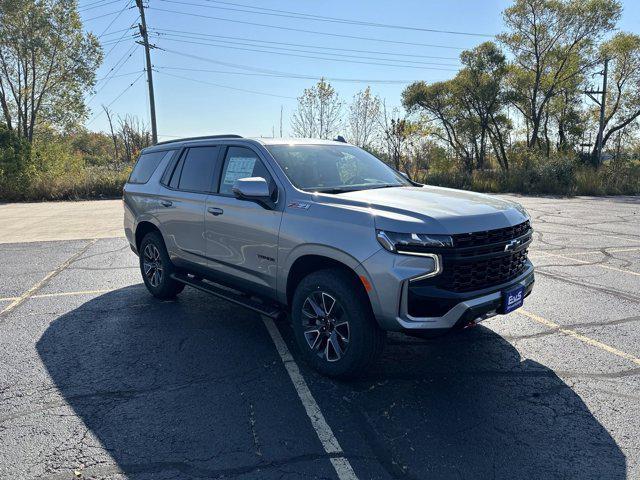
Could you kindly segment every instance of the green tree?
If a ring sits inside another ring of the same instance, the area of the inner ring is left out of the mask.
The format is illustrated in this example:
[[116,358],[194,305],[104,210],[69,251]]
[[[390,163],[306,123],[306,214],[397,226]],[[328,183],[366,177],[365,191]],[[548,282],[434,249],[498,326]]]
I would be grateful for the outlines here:
[[341,125],[342,102],[337,93],[330,83],[326,81],[322,78],[317,84],[310,88],[305,89],[303,93],[298,99],[298,106],[293,115],[292,122],[292,128],[294,136],[306,138],[314,138],[328,139],[334,137],[338,132]]
[[416,82],[405,89],[403,93],[403,105],[411,112],[419,112],[423,114],[423,119],[439,126],[432,133],[450,146],[467,171],[471,172],[474,168],[485,169],[488,149],[492,145],[500,165],[505,169],[509,168],[505,144],[505,134],[511,124],[502,112],[505,105],[504,80],[507,70],[506,59],[498,47],[492,42],[486,42],[471,50],[465,51],[460,55],[464,68],[451,80],[429,84],[422,82]]
[[8,129],[4,124],[0,123],[0,199],[19,198],[23,196],[29,185],[30,176],[32,175],[32,166],[30,163],[30,145],[24,139],[19,137],[14,131]]
[[373,139],[378,125],[381,112],[381,101],[379,97],[371,93],[370,87],[369,86],[364,90],[360,91],[354,95],[352,103],[349,106],[348,116],[349,136],[349,141],[353,144],[362,147],[367,147]]
[[527,129],[527,143],[529,147],[540,146],[540,134],[548,114],[546,110],[549,102],[569,83],[589,69],[594,63],[594,47],[599,39],[613,29],[621,13],[621,4],[616,0],[516,0],[513,6],[506,9],[503,14],[507,30],[497,38],[512,52],[513,63],[510,69],[511,101],[525,118]]
[[458,160],[462,163],[465,170],[471,172],[474,166],[473,140],[469,137],[475,137],[472,124],[464,114],[457,96],[453,80],[428,84],[423,81],[414,82],[405,89],[402,94],[403,106],[411,113],[419,112],[423,121],[437,125],[431,132],[435,137],[444,142],[449,146]]
[[603,146],[616,133],[635,122],[640,116],[640,36],[635,34],[620,32],[602,45],[601,52],[602,57],[609,59],[609,78],[604,127]]
[[479,170],[485,167],[487,151],[488,139],[493,146],[499,163],[504,169],[508,169],[508,162],[505,146],[505,130],[509,128],[509,123],[501,113],[505,105],[504,86],[504,80],[507,70],[507,65],[505,56],[493,42],[486,42],[471,50],[463,51],[461,55],[461,61],[465,67],[458,73],[453,83],[458,98],[468,115],[468,122],[477,122],[477,130],[479,130],[479,137],[474,144],[474,149],[476,160],[476,166]]
[[102,50],[95,35],[83,33],[82,25],[75,0],[0,0],[0,104],[4,121],[9,129],[31,142],[38,124],[46,124],[62,129],[74,124],[87,114],[83,96],[95,84],[95,72],[102,60]]

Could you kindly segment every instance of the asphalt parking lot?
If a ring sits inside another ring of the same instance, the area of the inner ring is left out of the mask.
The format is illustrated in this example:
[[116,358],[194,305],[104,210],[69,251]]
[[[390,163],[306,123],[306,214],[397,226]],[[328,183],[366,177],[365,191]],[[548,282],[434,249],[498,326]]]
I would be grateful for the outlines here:
[[607,479],[640,478],[640,197],[552,199],[517,198],[531,213],[536,231],[531,257],[537,267],[536,287],[522,309],[445,339],[423,340],[393,334],[381,361],[366,377],[352,382],[335,382],[319,376],[300,362],[286,322],[272,323],[253,313],[187,288],[176,301],[162,302],[151,297],[142,285],[136,258],[120,235],[121,203],[117,201],[0,206],[0,479],[20,478],[193,479],[201,478],[518,479],[522,478]]

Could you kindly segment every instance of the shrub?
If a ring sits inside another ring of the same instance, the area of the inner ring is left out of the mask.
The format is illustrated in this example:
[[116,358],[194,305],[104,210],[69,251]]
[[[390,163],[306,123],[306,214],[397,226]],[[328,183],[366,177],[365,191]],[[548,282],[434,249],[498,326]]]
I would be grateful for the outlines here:
[[17,136],[14,132],[7,129],[4,125],[0,124],[0,199],[22,199],[29,186],[31,178],[36,171],[31,161],[30,148],[28,143]]

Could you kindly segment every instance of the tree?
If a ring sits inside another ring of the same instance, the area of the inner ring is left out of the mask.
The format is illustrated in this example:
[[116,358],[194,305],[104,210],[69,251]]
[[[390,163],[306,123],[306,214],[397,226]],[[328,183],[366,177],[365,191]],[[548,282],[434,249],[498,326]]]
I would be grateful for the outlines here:
[[566,85],[593,65],[593,49],[597,41],[614,27],[621,13],[621,4],[616,0],[516,0],[514,5],[504,10],[503,17],[508,30],[499,36],[499,40],[510,50],[513,56],[513,64],[510,69],[511,101],[525,118],[528,134],[527,143],[529,147],[540,146],[540,135],[547,112],[545,111],[549,102]]
[[479,131],[478,122],[474,120],[461,102],[455,80],[453,79],[447,81],[428,84],[422,81],[415,82],[407,87],[402,93],[403,105],[410,113],[421,112],[423,122],[435,123],[436,127],[431,132],[434,136],[448,145],[468,173],[474,169],[474,156],[478,149],[477,140]]
[[[382,102],[382,112],[379,118],[379,123],[381,130],[381,136],[382,142],[386,150],[386,155],[388,160],[397,171],[401,171],[403,155],[408,144],[408,140],[416,133],[417,125],[406,118],[399,116],[400,112],[395,108],[390,111],[387,110],[386,103]],[[405,173],[410,174],[406,170]]]
[[328,139],[333,137],[338,133],[341,123],[341,118],[342,104],[335,89],[327,82],[322,78],[317,84],[310,88],[305,89],[303,93],[298,99],[298,106],[293,115],[292,122],[292,128],[294,136],[308,138],[315,138]]
[[136,116],[127,115],[123,118],[119,116],[119,129],[118,136],[123,145],[123,154],[122,161],[127,164],[131,164],[135,160],[142,149],[151,145],[151,133],[147,125]]
[[601,49],[601,57],[609,59],[609,79],[604,126],[603,145],[617,132],[622,130],[640,117],[640,36],[635,34],[620,32],[608,41],[604,43]]
[[468,122],[477,122],[479,137],[475,142],[474,150],[476,159],[476,167],[481,170],[485,167],[488,139],[492,144],[499,162],[504,169],[508,169],[508,163],[505,146],[504,130],[509,129],[509,123],[501,113],[505,104],[504,85],[504,80],[507,70],[506,58],[494,42],[486,42],[473,49],[463,51],[460,56],[462,62],[465,67],[457,74],[453,82],[456,97],[461,103],[468,116]]
[[14,130],[20,136],[32,143],[36,127],[42,122],[56,127],[64,128],[75,123],[86,114],[83,96],[95,83],[95,72],[102,60],[102,50],[95,35],[83,33],[82,25],[74,0],[0,0],[0,104],[5,122],[9,130]]
[[110,132],[114,148],[114,159],[119,159],[118,139],[116,133],[114,129],[113,120],[113,112],[109,110],[108,106],[102,105],[102,107],[107,117],[110,129]]
[[379,97],[372,94],[369,86],[366,89],[357,93],[354,97],[352,102],[349,106],[348,125],[349,123],[349,141],[353,144],[365,148],[369,146],[375,134],[375,131],[379,123],[379,118],[381,111],[381,102]]

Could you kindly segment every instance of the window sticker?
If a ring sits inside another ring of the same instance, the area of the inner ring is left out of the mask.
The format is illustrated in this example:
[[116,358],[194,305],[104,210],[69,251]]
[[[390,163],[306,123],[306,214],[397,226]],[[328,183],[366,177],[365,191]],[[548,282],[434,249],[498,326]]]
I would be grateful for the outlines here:
[[256,160],[256,157],[229,157],[227,166],[223,180],[223,184],[232,186],[237,179],[250,177],[252,176]]

